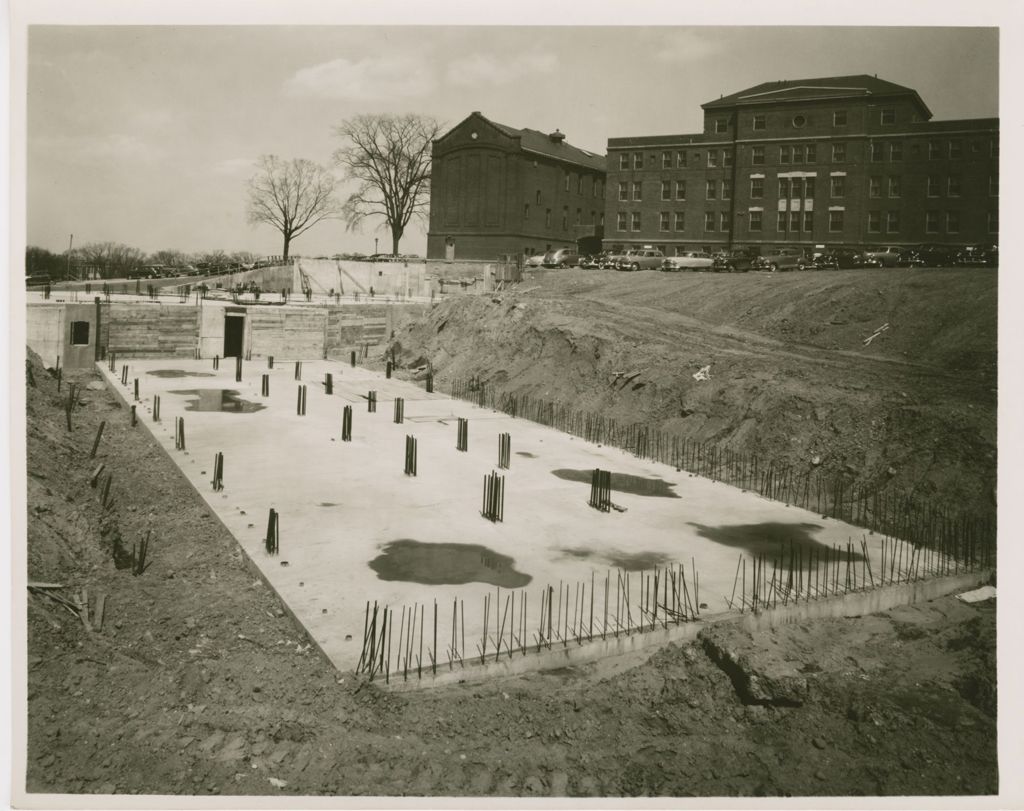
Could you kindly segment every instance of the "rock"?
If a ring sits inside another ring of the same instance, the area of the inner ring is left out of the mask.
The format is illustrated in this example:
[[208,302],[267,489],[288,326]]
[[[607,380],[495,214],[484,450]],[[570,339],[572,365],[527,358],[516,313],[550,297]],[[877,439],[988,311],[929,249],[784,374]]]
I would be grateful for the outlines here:
[[101,381],[92,381],[86,385],[86,389],[92,391],[101,391],[106,388],[105,384]]
[[812,738],[812,743],[816,748],[821,749],[826,749],[826,743],[823,738],[818,737]]
[[535,795],[539,795],[545,793],[545,789],[543,781],[539,777],[532,775],[526,778],[523,785],[523,789],[524,793]]
[[700,632],[698,636],[709,658],[729,676],[741,700],[747,704],[797,707],[804,704],[808,695],[808,682],[799,672],[790,666],[779,664],[760,666],[748,656],[733,649],[723,637],[724,633],[711,627]]

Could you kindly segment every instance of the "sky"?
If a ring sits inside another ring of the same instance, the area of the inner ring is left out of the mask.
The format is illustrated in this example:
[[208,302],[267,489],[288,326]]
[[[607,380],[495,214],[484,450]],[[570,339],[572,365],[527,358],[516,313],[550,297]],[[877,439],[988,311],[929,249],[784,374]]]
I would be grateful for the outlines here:
[[[937,119],[999,116],[999,33],[997,28],[704,27],[206,26],[32,26],[27,31],[27,244],[63,252],[72,233],[76,245],[110,240],[151,251],[171,249],[193,252],[247,250],[264,256],[281,253],[281,237],[271,226],[246,223],[246,183],[260,154],[306,159],[327,165],[340,142],[333,129],[349,116],[365,113],[421,113],[453,126],[475,110],[508,126],[564,131],[570,143],[603,154],[608,137],[700,132],[701,104],[767,80],[868,73],[916,89]],[[337,219],[317,225],[293,243],[292,252],[310,256],[375,249],[374,238],[387,250],[389,234],[372,223],[355,233]],[[425,226],[411,227],[401,245],[402,252],[425,254]]]

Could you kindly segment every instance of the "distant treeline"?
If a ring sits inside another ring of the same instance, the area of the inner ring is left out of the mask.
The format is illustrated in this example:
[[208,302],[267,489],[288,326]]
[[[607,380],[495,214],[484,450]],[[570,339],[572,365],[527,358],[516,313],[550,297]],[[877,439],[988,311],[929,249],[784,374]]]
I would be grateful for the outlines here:
[[173,250],[163,250],[148,254],[134,247],[114,242],[99,242],[82,245],[68,252],[55,253],[37,246],[27,246],[25,258],[25,276],[47,275],[53,280],[92,278],[124,278],[131,272],[146,267],[177,269],[186,272],[201,267],[219,267],[254,263],[258,257],[255,253],[243,251],[231,253],[221,250],[207,252],[189,253]]

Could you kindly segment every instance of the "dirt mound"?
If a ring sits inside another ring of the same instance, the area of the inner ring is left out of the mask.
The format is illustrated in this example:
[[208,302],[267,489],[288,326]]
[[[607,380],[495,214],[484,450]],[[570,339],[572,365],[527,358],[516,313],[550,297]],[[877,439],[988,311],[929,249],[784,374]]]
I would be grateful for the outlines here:
[[871,488],[889,486],[966,511],[990,512],[994,505],[996,458],[996,275],[986,271],[877,271],[788,274],[674,274],[576,270],[540,273],[505,293],[447,300],[396,330],[393,347],[402,366],[430,359],[438,387],[475,376],[497,391],[531,395],[626,423],[645,423],[673,435],[809,470],[811,466]]

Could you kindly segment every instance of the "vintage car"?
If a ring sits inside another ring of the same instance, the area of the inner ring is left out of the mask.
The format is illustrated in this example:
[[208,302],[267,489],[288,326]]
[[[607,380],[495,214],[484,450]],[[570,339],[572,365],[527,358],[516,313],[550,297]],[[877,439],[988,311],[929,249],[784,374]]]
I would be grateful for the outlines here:
[[747,272],[753,267],[756,254],[744,249],[735,249],[730,251],[724,251],[717,254],[713,257],[714,261],[713,270],[716,272]]
[[655,269],[660,269],[664,256],[660,250],[647,248],[630,250],[617,261],[616,266],[617,270],[633,271]]
[[685,251],[674,256],[664,257],[661,266],[662,271],[699,270],[708,270],[713,267],[714,261],[711,255],[700,251]]
[[752,264],[752,269],[765,270],[771,272],[781,271],[806,270],[813,266],[813,261],[801,248],[789,247],[769,247],[764,254],[756,258]]
[[574,267],[579,264],[580,258],[575,248],[560,248],[546,253],[543,259],[543,266],[547,268],[563,268]]

